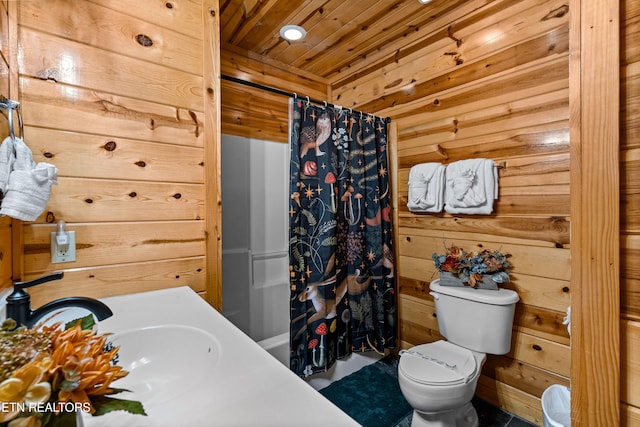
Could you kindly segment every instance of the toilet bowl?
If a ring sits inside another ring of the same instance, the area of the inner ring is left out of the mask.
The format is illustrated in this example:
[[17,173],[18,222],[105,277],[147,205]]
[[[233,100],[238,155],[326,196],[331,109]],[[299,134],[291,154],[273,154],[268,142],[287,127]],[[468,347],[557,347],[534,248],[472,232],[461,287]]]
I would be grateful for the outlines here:
[[437,341],[433,343],[420,345],[401,352],[401,357],[398,369],[398,381],[404,397],[414,409],[411,427],[426,426],[478,426],[477,413],[470,402],[473,397],[482,366],[486,358],[485,353],[475,352],[445,341]]
[[489,290],[443,286],[436,280],[429,285],[434,300],[440,334],[448,339],[420,345],[402,351],[398,369],[398,378],[400,389],[408,403],[414,408],[411,427],[475,427],[479,426],[477,414],[471,403],[484,362],[487,354],[504,354],[509,351],[515,305],[519,299],[517,293],[509,289]]

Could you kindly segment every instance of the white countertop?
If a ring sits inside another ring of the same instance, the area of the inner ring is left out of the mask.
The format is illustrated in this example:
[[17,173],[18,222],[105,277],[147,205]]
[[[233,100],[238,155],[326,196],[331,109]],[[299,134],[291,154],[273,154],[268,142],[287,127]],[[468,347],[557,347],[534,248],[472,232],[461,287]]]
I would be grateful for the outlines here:
[[[271,426],[276,427],[337,427],[358,426],[359,424],[288,369],[214,309],[188,287],[169,289],[101,299],[113,310],[114,316],[99,323],[97,330],[101,333],[122,331],[133,328],[162,325],[187,325],[202,329],[213,335],[220,343],[220,356],[214,370],[217,387],[210,397],[206,397],[207,405],[189,408],[188,402],[175,402],[175,411],[182,416],[179,424],[154,416],[152,407],[147,410],[148,417],[120,412],[112,413],[97,417],[83,416],[85,427],[102,426],[118,427],[153,426],[206,427],[210,426],[231,427]],[[113,397],[128,398],[125,393]]]

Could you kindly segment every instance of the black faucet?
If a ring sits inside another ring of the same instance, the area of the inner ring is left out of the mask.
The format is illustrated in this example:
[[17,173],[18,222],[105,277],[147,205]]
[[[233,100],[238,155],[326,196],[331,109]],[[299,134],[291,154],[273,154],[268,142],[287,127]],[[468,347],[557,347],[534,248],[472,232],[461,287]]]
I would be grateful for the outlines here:
[[86,309],[92,312],[97,318],[97,320],[103,320],[113,315],[112,311],[102,302],[91,298],[83,297],[68,297],[52,301],[33,311],[30,306],[30,294],[24,289],[54,280],[59,280],[63,278],[63,272],[57,272],[34,280],[23,282],[14,282],[13,292],[6,298],[6,317],[15,320],[18,326],[23,325],[30,329],[45,315],[61,308],[77,307]]

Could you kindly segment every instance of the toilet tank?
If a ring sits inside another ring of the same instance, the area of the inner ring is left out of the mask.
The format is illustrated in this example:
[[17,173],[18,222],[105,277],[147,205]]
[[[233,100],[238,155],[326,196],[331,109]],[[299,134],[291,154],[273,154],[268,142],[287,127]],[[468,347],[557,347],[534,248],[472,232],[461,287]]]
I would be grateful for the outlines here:
[[438,324],[440,332],[448,341],[465,348],[479,352],[499,355],[508,353],[510,348],[515,305],[519,299],[518,294],[512,290],[500,288],[499,290],[477,289],[469,287],[443,286],[439,284],[439,279],[430,283],[431,294],[434,298]]

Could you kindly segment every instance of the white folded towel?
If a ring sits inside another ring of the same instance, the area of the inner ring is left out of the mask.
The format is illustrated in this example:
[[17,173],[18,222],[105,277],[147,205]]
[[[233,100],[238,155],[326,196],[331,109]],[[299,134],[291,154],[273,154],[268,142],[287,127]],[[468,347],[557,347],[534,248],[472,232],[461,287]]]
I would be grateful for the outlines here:
[[497,169],[492,159],[469,159],[450,163],[446,169],[445,204],[445,211],[451,213],[478,214],[490,214],[493,210],[494,200],[498,198],[498,178]]
[[13,140],[11,137],[7,137],[0,146],[0,193],[5,194],[6,192],[10,173],[13,168],[15,160],[15,152]]
[[444,188],[445,166],[440,163],[424,163],[413,166],[410,170],[408,188],[408,201],[407,206],[410,211],[415,212],[441,212],[444,204]]
[[12,170],[30,170],[35,167],[35,163],[33,159],[32,152],[28,146],[24,142],[21,138],[14,138],[13,142],[14,144],[15,157],[15,161]]
[[31,151],[20,138],[14,138],[15,160],[10,173],[6,191],[4,195],[0,209],[0,215],[7,215],[25,221],[34,221],[44,210],[50,196],[51,185],[57,184],[57,169],[54,165],[43,162],[36,164],[33,160]]

